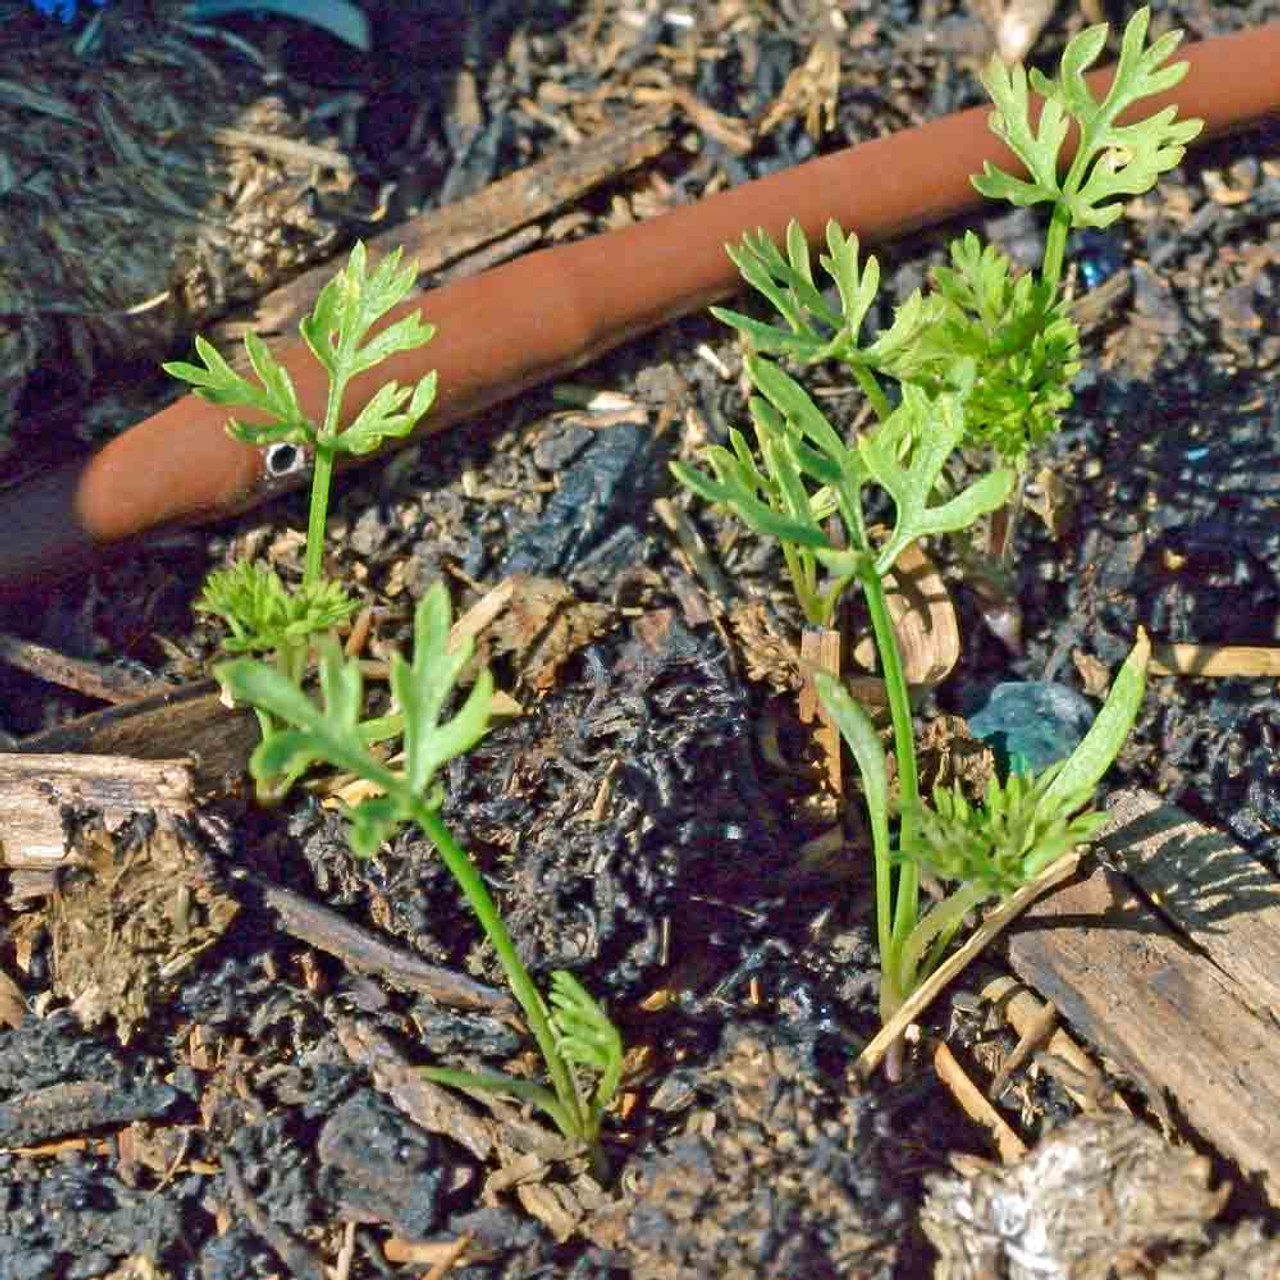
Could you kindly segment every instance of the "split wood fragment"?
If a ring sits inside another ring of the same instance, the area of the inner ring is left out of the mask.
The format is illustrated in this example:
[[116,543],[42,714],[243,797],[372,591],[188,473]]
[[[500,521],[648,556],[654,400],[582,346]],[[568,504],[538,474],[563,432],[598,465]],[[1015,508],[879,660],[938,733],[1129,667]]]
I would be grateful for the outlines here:
[[[1120,1095],[1112,1091],[1103,1092],[1104,1080],[1098,1067],[1063,1028],[1055,1025],[1045,1041],[1039,1058],[1046,1070],[1055,1075],[1076,1104],[1085,1112],[1099,1109],[1129,1111],[1128,1105]],[[984,980],[980,992],[982,999],[996,1005],[1018,1034],[1024,1038],[1037,1032],[1047,1014],[1057,1015],[1053,1005],[1042,1002],[1025,986],[1006,974],[994,973]],[[998,1097],[1000,1079],[999,1075],[989,1090],[989,1096]],[[1012,1058],[1000,1069],[1002,1074],[1017,1067]],[[1067,1078],[1067,1072],[1055,1071],[1054,1063],[1062,1063],[1074,1078]],[[1080,1081],[1090,1082],[1087,1090],[1080,1087]]]
[[185,766],[191,769],[193,791],[200,792],[223,790],[226,778],[242,778],[251,753],[261,736],[251,708],[227,710],[216,682],[210,679],[172,688],[157,695],[111,707],[20,740],[16,750],[35,761],[57,753],[126,757],[141,761],[186,758]]
[[176,813],[188,813],[195,802],[191,766],[183,759],[137,760],[128,757],[78,754],[30,755],[0,752],[0,865],[10,869],[49,870],[61,865],[66,855],[63,808],[99,810],[110,829],[134,813],[158,810]]
[[1215,644],[1176,643],[1154,646],[1149,671],[1156,675],[1178,675],[1208,677],[1280,677],[1280,647]]
[[[387,1261],[397,1265],[413,1264],[430,1266],[430,1270],[423,1275],[423,1280],[441,1280],[468,1252],[474,1240],[472,1234],[465,1232],[450,1242],[431,1242],[404,1240],[394,1236],[390,1237],[384,1242],[383,1251]],[[483,1257],[474,1257],[472,1261],[482,1261]]]
[[0,1028],[12,1030],[20,1026],[26,1017],[26,1002],[22,990],[8,973],[0,968]]
[[0,661],[45,681],[109,703],[119,703],[172,691],[172,686],[153,678],[141,677],[119,667],[72,657],[50,647],[6,633],[0,633]]
[[807,628],[801,636],[801,660],[805,668],[805,683],[801,690],[799,702],[799,719],[807,725],[818,719],[818,726],[814,731],[814,738],[821,751],[825,766],[826,783],[831,795],[837,798],[843,797],[842,769],[842,740],[836,724],[819,699],[814,679],[815,672],[822,671],[839,680],[842,668],[841,659],[843,633],[837,630]]
[[933,1047],[931,1056],[936,1072],[966,1114],[988,1132],[1003,1162],[1007,1164],[1016,1161],[1026,1154],[1027,1146],[972,1081],[943,1041],[939,1041]]
[[1190,1126],[1238,1164],[1275,1206],[1280,1208],[1280,1005],[1276,999],[1276,953],[1280,945],[1280,881],[1225,837],[1145,792],[1122,795],[1099,840],[1103,850],[1127,869],[1127,876],[1104,866],[1037,905],[1009,941],[1009,960],[1018,976],[1051,999],[1075,1027],[1140,1084],[1154,1106],[1169,1098]]
[[342,961],[351,970],[378,976],[399,988],[423,994],[441,1004],[455,1008],[481,1010],[497,1015],[520,1027],[511,996],[451,970],[432,965],[403,948],[392,945],[338,913],[284,887],[241,873],[261,894],[266,904],[276,912],[282,928],[295,938]]
[[1202,823],[1148,791],[1134,789],[1121,792],[1108,804],[1109,824],[1100,837],[1102,849],[1117,859],[1123,870],[1176,931],[1231,978],[1243,1003],[1280,1028],[1280,880],[1224,833]]

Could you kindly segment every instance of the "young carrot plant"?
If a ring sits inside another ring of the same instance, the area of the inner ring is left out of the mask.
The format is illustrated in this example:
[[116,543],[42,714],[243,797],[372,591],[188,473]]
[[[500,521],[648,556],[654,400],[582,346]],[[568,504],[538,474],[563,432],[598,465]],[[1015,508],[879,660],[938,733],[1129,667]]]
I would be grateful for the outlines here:
[[[262,339],[250,332],[245,337],[246,352],[256,381],[234,371],[211,343],[199,336],[194,341],[202,366],[176,360],[163,368],[211,403],[255,411],[253,421],[230,417],[227,429],[233,438],[260,448],[285,443],[310,452],[312,460],[311,494],[303,577],[291,590],[269,566],[246,562],[210,574],[196,608],[221,617],[231,632],[223,644],[229,653],[262,653],[295,683],[304,678],[314,639],[351,618],[360,605],[345,587],[324,575],[324,538],[334,467],[341,454],[362,455],[377,449],[386,439],[407,436],[428,411],[435,397],[436,375],[432,371],[410,389],[389,382],[380,389],[350,425],[341,430],[342,405],[351,379],[396,353],[425,345],[435,333],[416,312],[370,337],[370,330],[412,290],[417,274],[414,264],[400,265],[401,250],[390,253],[370,276],[364,244],[356,243],[347,265],[322,289],[311,314],[302,321],[299,330],[312,353],[330,375],[324,422],[316,424],[304,414],[287,370],[277,362]],[[291,779],[260,777],[262,795],[282,794]],[[273,730],[269,712],[256,708],[264,738]]]
[[[387,716],[367,720],[360,661],[345,656],[332,630],[352,615],[358,602],[323,573],[324,536],[333,467],[341,454],[363,454],[411,431],[435,399],[436,375],[431,372],[411,389],[385,384],[345,430],[339,424],[349,380],[395,353],[424,345],[435,332],[415,313],[373,333],[374,326],[412,289],[417,269],[401,265],[398,249],[369,274],[364,246],[357,243],[346,268],[326,285],[300,331],[330,379],[324,423],[312,423],[303,413],[288,374],[255,334],[244,340],[256,382],[235,372],[207,340],[195,340],[203,367],[178,361],[164,367],[213,403],[255,410],[255,421],[229,420],[230,435],[260,448],[281,442],[312,451],[313,473],[304,574],[291,591],[269,567],[244,563],[210,576],[198,607],[224,618],[231,633],[223,646],[237,658],[214,667],[217,678],[235,700],[255,708],[263,735],[249,765],[261,795],[276,797],[312,766],[323,763],[354,773],[381,793],[353,807],[348,839],[356,856],[372,856],[401,824],[414,823],[438,849],[492,945],[546,1064],[550,1087],[495,1074],[427,1068],[424,1074],[445,1084],[513,1095],[543,1110],[565,1136],[585,1143],[598,1170],[605,1169],[599,1135],[602,1118],[620,1083],[623,1052],[621,1037],[605,1011],[569,972],[554,971],[545,1001],[521,959],[480,874],[438,814],[443,797],[434,780],[441,766],[471,749],[487,729],[494,685],[486,668],[453,718],[443,714],[474,646],[469,638],[450,645],[451,607],[444,584],[435,583],[415,609],[413,661],[393,655],[389,682],[397,710]],[[370,750],[374,742],[403,734],[405,767],[394,770]],[[309,664],[318,655],[320,704],[305,689]]]
[[[701,497],[730,506],[757,533],[778,539],[802,611],[811,626],[831,626],[844,590],[856,582],[866,601],[891,715],[899,801],[894,839],[885,752],[868,715],[834,678],[820,673],[815,686],[859,765],[873,836],[883,1019],[888,1019],[936,965],[967,912],[984,900],[1006,896],[1097,829],[1100,817],[1086,809],[1094,790],[1128,735],[1142,699],[1148,644],[1141,634],[1092,730],[1071,757],[1040,776],[992,783],[983,802],[973,806],[957,791],[935,791],[930,805],[920,795],[909,693],[887,603],[886,582],[902,552],[918,539],[963,530],[1010,501],[1030,451],[1055,431],[1072,400],[1071,383],[1080,367],[1080,341],[1062,284],[1067,235],[1076,228],[1107,226],[1123,213],[1122,199],[1144,192],[1179,161],[1202,122],[1176,120],[1173,106],[1123,125],[1117,119],[1142,99],[1178,84],[1186,64],[1165,65],[1181,38],[1175,31],[1146,46],[1149,11],[1143,8],[1128,22],[1111,86],[1099,101],[1083,77],[1105,46],[1107,26],[1090,27],[1067,44],[1056,80],[992,59],[982,79],[996,107],[990,125],[1027,168],[1027,179],[1010,175],[989,164],[973,184],[985,195],[1019,205],[1050,204],[1049,228],[1040,269],[1018,275],[1004,252],[968,233],[951,245],[950,265],[934,271],[932,292],[915,291],[897,310],[889,329],[867,342],[861,332],[880,285],[877,260],[860,260],[858,239],[829,223],[821,265],[837,293],[831,301],[816,281],[805,236],[793,222],[783,253],[763,231],[747,235],[730,255],[746,281],[769,301],[785,323],[773,325],[724,308],[714,313],[739,331],[746,343],[754,444],[740,431],[707,452],[710,474],[677,462],[675,475]],[[876,422],[853,442],[846,442],[799,382],[767,355],[803,364],[832,361],[844,366],[866,395]],[[983,447],[998,465],[958,490],[949,479],[956,452]],[[895,512],[888,536],[873,537],[863,499],[871,486],[884,491]],[[959,884],[948,898],[921,915],[919,885],[922,871]],[[1063,173],[1062,149],[1072,122],[1079,130],[1079,147]],[[1047,100],[1037,125],[1031,118],[1028,85]],[[827,534],[833,516],[844,527],[838,540]]]
[[[336,638],[320,641],[321,706],[285,673],[263,662],[243,657],[217,666],[214,673],[236,700],[266,710],[276,726],[256,750],[249,765],[255,777],[293,776],[320,762],[348,771],[372,783],[382,794],[362,801],[351,812],[350,844],[357,856],[372,856],[403,823],[413,823],[430,839],[459,885],[495,951],[546,1064],[552,1088],[502,1075],[429,1068],[423,1073],[444,1084],[513,1095],[542,1109],[564,1135],[587,1144],[597,1168],[604,1168],[599,1139],[602,1115],[619,1086],[623,1051],[621,1037],[605,1011],[567,971],[554,971],[547,1003],[543,999],[519,955],[480,874],[439,815],[442,793],[433,783],[441,766],[470,750],[487,729],[493,686],[488,670],[482,671],[456,716],[447,720],[442,713],[474,645],[469,638],[449,646],[451,611],[445,586],[437,582],[415,609],[413,661],[393,654],[389,682],[403,721],[405,764],[399,772],[382,763],[371,751],[362,714],[365,700],[359,660],[344,657]],[[584,1089],[574,1066],[581,1067],[595,1083]]]

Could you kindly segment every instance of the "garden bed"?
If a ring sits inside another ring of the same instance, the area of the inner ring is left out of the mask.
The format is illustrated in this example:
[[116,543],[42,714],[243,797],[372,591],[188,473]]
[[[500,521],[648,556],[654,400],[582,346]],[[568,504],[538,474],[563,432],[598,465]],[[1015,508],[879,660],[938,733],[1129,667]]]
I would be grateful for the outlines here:
[[[483,936],[429,842],[404,832],[371,861],[352,859],[337,802],[348,780],[323,778],[272,810],[257,807],[243,778],[253,722],[227,716],[208,691],[169,693],[139,730],[130,687],[106,723],[68,724],[102,704],[6,669],[5,728],[28,751],[92,754],[174,760],[168,775],[129,777],[143,813],[108,832],[95,812],[59,811],[74,870],[11,873],[4,967],[13,983],[0,1063],[0,1276],[909,1275],[979,1275],[984,1264],[1068,1274],[1274,1275],[1278,1191],[1267,1157],[1271,1106],[1214,1130],[1215,1074],[1276,1053],[1275,1004],[1266,985],[1280,860],[1276,676],[1153,674],[1138,727],[1107,782],[1126,805],[1105,854],[1031,916],[925,1013],[900,1081],[861,1077],[855,1059],[878,1028],[870,853],[855,805],[837,815],[797,699],[799,618],[776,550],[680,490],[667,469],[743,421],[742,355],[731,330],[695,313],[337,485],[328,564],[374,606],[368,655],[408,647],[413,602],[443,577],[459,614],[510,583],[477,642],[511,704],[478,747],[448,767],[443,815],[476,858],[534,975],[567,967],[610,1007],[629,1049],[621,1099],[605,1128],[611,1180],[594,1180],[582,1153],[512,1105],[473,1103],[426,1084],[414,1068],[432,1061],[540,1071]],[[940,553],[962,623],[960,666],[918,709],[922,721],[965,714],[999,680],[1056,680],[1096,697],[1145,625],[1159,645],[1280,646],[1280,400],[1275,275],[1280,173],[1274,126],[1199,147],[1109,234],[1075,248],[1082,292],[1115,272],[1086,332],[1086,368],[1064,431],[1043,450],[1036,517],[1019,522],[1013,569],[1021,642],[999,637],[990,598]],[[309,104],[355,86],[370,96],[350,152],[361,192],[391,208],[476,195],[643,107],[665,111],[660,152],[616,154],[592,186],[539,216],[540,245],[608,230],[829,150],[977,104],[990,33],[965,7],[844,4],[835,129],[815,145],[802,109],[767,132],[755,127],[830,30],[821,13],[724,5],[700,22],[607,4],[495,11],[408,48],[439,17],[375,27],[375,55],[364,62],[288,24],[248,22],[237,35],[269,49]],[[168,536],[11,609],[8,631],[136,679],[152,701],[205,676],[220,633],[190,608],[205,572],[251,552],[296,570],[306,508],[289,496],[235,521]],[[172,393],[142,370],[126,392],[45,375],[25,385],[16,425],[81,418],[90,389],[96,429],[122,426]],[[923,231],[882,249],[883,297],[900,302],[942,256],[960,224]],[[1168,5],[1156,17],[1200,38],[1278,18],[1280,5]],[[1150,841],[1184,821],[1177,850],[1218,849],[1218,878],[1142,881]],[[940,1055],[943,1046],[982,1090],[1009,1065],[994,1107],[1031,1155],[1002,1172],[1008,1149]],[[1208,954],[1221,933],[1258,964],[1221,980],[1222,960],[1187,975],[1171,918]],[[1013,251],[1041,234],[1034,216],[988,211],[967,221]],[[1042,1009],[1014,1026],[1011,970],[1059,1007],[1062,1038]],[[828,372],[814,392],[835,422],[853,424],[861,396]],[[1031,55],[1048,67],[1084,20],[1064,6]],[[1178,983],[1143,1034],[1123,998]],[[1062,1168],[1098,1193],[1060,1216]],[[120,25],[102,57],[155,35],[106,10]],[[247,74],[233,44],[200,45],[227,75]],[[1182,1055],[1166,1055],[1156,1034],[1176,1017]]]

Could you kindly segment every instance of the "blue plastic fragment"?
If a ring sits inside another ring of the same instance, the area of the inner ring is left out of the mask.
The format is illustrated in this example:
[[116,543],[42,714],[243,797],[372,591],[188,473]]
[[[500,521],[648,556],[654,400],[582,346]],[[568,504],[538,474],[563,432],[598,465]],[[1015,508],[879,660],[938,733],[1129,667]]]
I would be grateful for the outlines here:
[[1098,287],[1123,267],[1125,255],[1123,240],[1116,231],[1089,227],[1078,232],[1072,237],[1069,250],[1077,264],[1080,275],[1086,289],[1092,290]]
[[[31,0],[32,4],[41,12],[49,16],[56,16],[65,24],[70,24],[76,16],[77,6],[77,0]],[[94,4],[100,8],[106,4],[108,0],[93,0]]]
[[1068,686],[1046,681],[1003,682],[995,686],[979,711],[967,718],[973,735],[991,746],[1001,763],[1014,773],[1039,772],[1070,755],[1086,734],[1096,715],[1096,708],[1089,699]]

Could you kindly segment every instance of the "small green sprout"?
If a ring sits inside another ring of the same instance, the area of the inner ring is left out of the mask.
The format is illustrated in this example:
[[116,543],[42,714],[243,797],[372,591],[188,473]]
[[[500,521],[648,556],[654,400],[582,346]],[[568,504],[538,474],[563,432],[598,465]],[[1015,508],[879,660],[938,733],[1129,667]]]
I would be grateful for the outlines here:
[[[1080,342],[1062,286],[1064,247],[1072,229],[1111,224],[1122,212],[1121,198],[1145,192],[1178,161],[1203,122],[1176,120],[1174,107],[1122,126],[1115,122],[1137,102],[1178,83],[1186,65],[1163,66],[1181,39],[1173,32],[1144,48],[1150,12],[1143,8],[1128,22],[1112,84],[1099,102],[1083,78],[1106,44],[1106,25],[1091,27],[1068,43],[1055,82],[1032,71],[1029,84],[1047,100],[1037,128],[1031,123],[1027,73],[993,59],[982,78],[996,106],[990,125],[1027,167],[1030,179],[1015,178],[990,165],[973,183],[984,194],[1020,205],[1050,203],[1050,224],[1040,269],[1019,275],[1005,254],[969,233],[952,243],[949,265],[934,270],[932,292],[914,291],[896,311],[888,329],[869,341],[862,331],[880,285],[877,259],[860,260],[858,238],[829,223],[820,266],[836,289],[838,306],[818,287],[806,239],[795,222],[788,229],[784,253],[760,230],[728,250],[744,279],[770,302],[784,323],[774,325],[722,307],[712,312],[739,331],[745,343],[755,447],[740,430],[705,454],[710,473],[675,462],[676,478],[706,500],[731,506],[757,534],[778,538],[800,608],[810,626],[832,626],[844,591],[856,582],[866,601],[891,714],[899,796],[898,830],[893,842],[885,752],[866,714],[830,676],[814,676],[820,698],[843,732],[860,770],[873,837],[884,1018],[890,1017],[937,962],[968,910],[989,897],[1005,895],[1096,828],[1096,816],[1082,811],[1131,728],[1141,699],[1148,646],[1140,639],[1086,742],[1061,767],[1044,776],[995,784],[979,807],[954,792],[936,792],[931,806],[920,797],[910,699],[887,602],[886,580],[904,551],[920,538],[960,531],[1005,505],[1018,490],[1029,452],[1056,430],[1072,400],[1071,384],[1080,367]],[[855,441],[846,442],[799,383],[767,355],[807,364],[832,361],[844,366],[867,397],[876,422]],[[999,463],[957,492],[952,478],[959,451],[985,448]],[[873,540],[863,502],[867,488],[878,488],[894,507],[888,536]],[[923,871],[958,882],[961,888],[921,917],[918,881]],[[1080,131],[1080,146],[1063,176],[1059,156],[1072,121]]]
[[209,342],[197,336],[196,349],[204,367],[178,361],[163,365],[169,374],[192,385],[200,396],[212,403],[253,409],[262,420],[229,419],[228,431],[235,439],[260,447],[283,442],[314,450],[314,467],[304,580],[309,584],[321,578],[325,527],[334,462],[340,454],[362,455],[377,449],[386,439],[406,437],[430,408],[436,393],[436,373],[428,373],[413,389],[386,383],[345,430],[341,429],[341,409],[350,380],[394,354],[426,345],[436,332],[415,312],[369,338],[370,330],[412,291],[418,273],[415,264],[400,265],[402,251],[396,248],[369,276],[365,246],[357,241],[346,267],[323,288],[310,315],[302,320],[299,329],[310,350],[331,376],[324,423],[316,425],[303,413],[287,370],[276,361],[263,340],[251,332],[245,336],[246,351],[257,382],[236,373]]
[[[564,1135],[587,1145],[598,1173],[606,1168],[598,1142],[604,1112],[615,1097],[620,1084],[623,1065],[623,1046],[620,1034],[604,1009],[568,971],[554,970],[549,993],[551,1037],[562,1064],[558,1072],[547,1061],[555,1092],[545,1086],[494,1072],[479,1072],[427,1067],[422,1073],[430,1080],[464,1090],[510,1095],[543,1111]],[[588,1077],[595,1077],[594,1089],[582,1090],[572,1065],[581,1066]],[[562,1091],[561,1084],[566,1077],[570,1086]]]
[[273,570],[244,560],[224,570],[215,570],[208,577],[196,609],[222,617],[231,633],[222,643],[228,653],[269,653],[308,641],[311,636],[339,626],[348,620],[359,605],[338,582],[324,579],[290,592]]
[[[195,346],[202,365],[176,361],[163,368],[211,403],[250,410],[257,416],[251,422],[232,415],[226,429],[233,438],[260,448],[284,442],[311,451],[314,460],[303,578],[291,592],[270,567],[245,563],[211,574],[196,609],[221,616],[232,634],[224,645],[228,652],[264,652],[297,684],[304,676],[315,638],[348,620],[360,606],[341,584],[327,579],[323,574],[324,539],[334,466],[340,454],[361,455],[377,449],[386,439],[406,437],[431,407],[436,393],[436,372],[427,373],[413,388],[384,384],[345,430],[341,428],[342,407],[350,380],[396,353],[423,346],[435,333],[416,311],[370,336],[371,329],[409,294],[418,274],[413,263],[401,267],[401,250],[392,251],[369,275],[365,246],[357,242],[344,269],[327,283],[299,330],[312,353],[330,375],[325,421],[316,425],[304,414],[289,374],[255,333],[245,335],[246,351],[255,379],[236,373],[210,342],[197,335]],[[259,792],[265,798],[280,795],[292,780],[287,774],[274,778],[259,776]],[[273,730],[268,711],[256,709],[264,738]]]
[[[164,367],[213,403],[254,410],[255,421],[231,418],[227,430],[235,438],[261,448],[281,442],[312,450],[314,460],[304,576],[292,592],[269,567],[243,563],[210,575],[197,608],[224,618],[230,631],[223,648],[236,655],[266,654],[270,662],[245,655],[216,666],[215,675],[234,699],[255,709],[263,736],[249,763],[261,796],[277,797],[314,764],[332,765],[371,782],[381,792],[352,809],[349,841],[356,856],[372,856],[404,823],[413,823],[432,840],[492,944],[545,1061],[551,1087],[492,1074],[427,1069],[426,1074],[444,1083],[506,1093],[541,1107],[566,1136],[586,1144],[598,1171],[605,1169],[599,1136],[602,1116],[618,1089],[623,1057],[621,1037],[603,1009],[568,972],[553,972],[548,1007],[526,969],[479,873],[438,815],[442,795],[434,780],[442,765],[472,749],[487,729],[493,690],[491,674],[483,669],[456,715],[445,717],[446,706],[474,646],[470,639],[450,646],[451,606],[443,584],[435,584],[415,610],[413,659],[393,656],[389,682],[398,711],[366,720],[363,678],[358,659],[345,657],[332,632],[359,607],[343,586],[323,577],[324,536],[333,467],[340,454],[362,455],[411,432],[434,401],[437,375],[429,373],[412,388],[384,384],[345,429],[340,428],[343,401],[351,379],[400,352],[424,345],[435,333],[415,312],[372,334],[373,327],[409,294],[418,273],[395,250],[369,275],[364,245],[355,245],[346,268],[327,284],[300,327],[303,339],[330,377],[325,421],[317,426],[304,415],[289,376],[257,335],[246,335],[246,350],[256,381],[236,373],[207,340],[195,339],[202,366],[177,361]],[[395,771],[370,751],[371,743],[403,734],[405,767]],[[312,652],[318,653],[320,704],[303,687]]]
[[[381,791],[352,809],[349,842],[357,856],[372,856],[403,823],[414,823],[435,845],[491,942],[546,1064],[551,1088],[497,1074],[427,1068],[429,1078],[459,1087],[506,1093],[541,1107],[566,1137],[586,1143],[598,1169],[604,1167],[599,1138],[601,1118],[619,1086],[622,1064],[622,1040],[603,1009],[567,971],[552,973],[549,1010],[520,957],[481,876],[438,814],[443,795],[433,783],[442,765],[470,750],[487,730],[493,687],[489,671],[482,670],[461,708],[450,718],[443,714],[460,672],[472,655],[473,641],[468,637],[450,647],[451,608],[444,584],[436,583],[415,609],[413,661],[394,654],[389,681],[403,720],[405,763],[397,772],[371,753],[363,715],[364,693],[359,661],[345,656],[336,640],[328,636],[320,643],[320,705],[283,672],[255,659],[241,658],[218,665],[214,673],[236,700],[266,710],[275,726],[253,754],[249,768],[257,779],[293,776],[320,762],[356,774]],[[594,1090],[584,1090],[574,1066],[596,1079]]]

